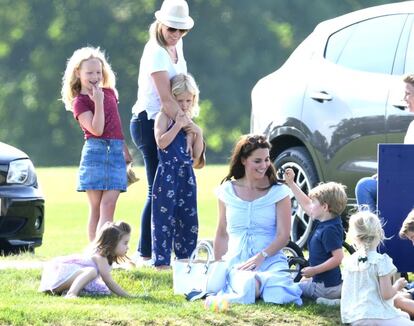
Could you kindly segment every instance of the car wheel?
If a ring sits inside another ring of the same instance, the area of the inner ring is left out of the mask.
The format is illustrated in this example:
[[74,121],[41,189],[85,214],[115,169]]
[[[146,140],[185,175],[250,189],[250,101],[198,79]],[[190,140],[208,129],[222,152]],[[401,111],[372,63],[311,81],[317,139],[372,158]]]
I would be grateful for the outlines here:
[[[277,156],[274,162],[276,169],[284,169],[289,167],[293,169],[295,173],[295,181],[302,191],[307,194],[311,188],[319,182],[315,167],[308,151],[303,147],[292,147],[292,148],[285,150]],[[308,215],[304,211],[297,201],[293,196],[291,201],[292,207],[292,217],[291,221],[292,225],[291,230],[291,238],[296,244],[302,248],[305,246],[308,237],[312,229],[312,221]]]

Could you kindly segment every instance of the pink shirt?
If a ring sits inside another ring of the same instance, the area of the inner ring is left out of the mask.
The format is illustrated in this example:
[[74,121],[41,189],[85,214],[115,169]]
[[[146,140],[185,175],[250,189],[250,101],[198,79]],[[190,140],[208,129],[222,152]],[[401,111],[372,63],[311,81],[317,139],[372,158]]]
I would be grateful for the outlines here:
[[[119,116],[117,100],[115,93],[112,89],[107,88],[103,88],[104,96],[104,111],[105,121],[103,134],[99,137],[92,134],[85,128],[81,124],[80,126],[84,133],[84,138],[88,139],[92,137],[96,138],[113,139],[124,139],[121,122],[120,116]],[[78,116],[86,111],[90,111],[94,114],[94,104],[88,95],[79,94],[74,100],[73,109],[73,114],[76,120],[78,120]]]

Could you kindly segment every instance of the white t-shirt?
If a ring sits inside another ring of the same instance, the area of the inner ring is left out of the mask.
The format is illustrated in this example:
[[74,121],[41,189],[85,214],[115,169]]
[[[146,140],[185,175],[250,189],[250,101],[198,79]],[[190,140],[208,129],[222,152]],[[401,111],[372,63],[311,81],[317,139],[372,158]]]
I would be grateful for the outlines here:
[[409,126],[406,133],[404,140],[404,144],[414,144],[414,121],[412,121]]
[[181,73],[187,74],[187,67],[183,52],[183,46],[182,39],[180,39],[176,46],[177,55],[178,59],[177,64],[173,63],[167,51],[154,40],[150,39],[146,44],[141,58],[138,79],[138,89],[137,100],[132,109],[132,113],[136,115],[145,110],[147,111],[148,119],[154,119],[158,112],[160,112],[161,106],[160,98],[152,78],[150,74],[160,71],[167,71],[170,79]]

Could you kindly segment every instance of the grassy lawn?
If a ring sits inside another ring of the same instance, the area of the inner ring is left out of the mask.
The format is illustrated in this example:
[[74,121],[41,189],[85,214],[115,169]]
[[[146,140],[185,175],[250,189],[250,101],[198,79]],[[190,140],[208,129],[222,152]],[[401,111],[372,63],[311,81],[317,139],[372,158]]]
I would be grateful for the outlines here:
[[[58,255],[68,254],[82,250],[87,244],[87,220],[88,208],[86,194],[76,192],[76,178],[77,168],[41,168],[37,170],[39,180],[46,199],[46,225],[43,245],[36,252],[36,256],[43,258],[49,258]],[[213,237],[216,224],[216,199],[214,195],[214,190],[226,173],[226,166],[212,166],[196,171],[198,180],[198,203],[200,230],[199,238]],[[136,250],[140,228],[140,214],[146,195],[146,181],[144,169],[140,167],[135,167],[136,173],[142,180],[130,186],[127,192],[120,195],[115,214],[115,220],[123,220],[131,224],[132,230],[132,241],[130,245],[130,256]]]
[[[37,293],[41,273],[39,269],[24,270],[12,269],[0,270],[0,325],[185,325],[340,325],[339,308],[323,307],[308,301],[301,307],[290,305],[281,306],[267,304],[260,302],[254,305],[232,305],[227,313],[217,313],[205,310],[201,301],[189,303],[181,296],[174,296],[172,292],[172,275],[170,271],[157,272],[149,268],[143,268],[132,270],[113,270],[114,277],[128,292],[138,295],[132,299],[113,297],[84,297],[72,300]],[[75,192],[77,168],[39,168],[38,173],[39,180],[46,198],[46,228],[43,244],[33,256],[27,254],[17,257],[0,258],[4,260],[19,259],[44,261],[52,257],[79,252],[87,245],[86,225],[88,208],[85,194]],[[209,166],[197,172],[199,208],[200,238],[213,238],[216,222],[216,200],[214,194],[214,189],[227,172],[226,166]],[[139,234],[140,213],[145,197],[145,177],[143,168],[136,168],[137,174],[142,180],[131,186],[127,193],[121,194],[115,215],[116,220],[122,219],[130,223],[133,228],[132,242],[130,246],[130,254],[134,254]]]

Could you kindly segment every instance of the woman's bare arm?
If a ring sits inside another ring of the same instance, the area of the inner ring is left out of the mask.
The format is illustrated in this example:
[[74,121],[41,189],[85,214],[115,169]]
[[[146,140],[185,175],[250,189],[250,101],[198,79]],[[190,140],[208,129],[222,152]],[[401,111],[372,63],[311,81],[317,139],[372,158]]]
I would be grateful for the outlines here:
[[214,243],[214,254],[216,260],[220,260],[225,253],[227,252],[228,248],[228,239],[229,239],[227,231],[226,212],[225,204],[220,200],[218,202],[218,223],[215,236]]

